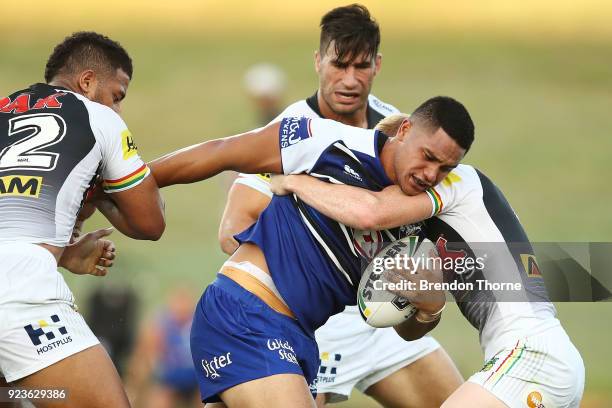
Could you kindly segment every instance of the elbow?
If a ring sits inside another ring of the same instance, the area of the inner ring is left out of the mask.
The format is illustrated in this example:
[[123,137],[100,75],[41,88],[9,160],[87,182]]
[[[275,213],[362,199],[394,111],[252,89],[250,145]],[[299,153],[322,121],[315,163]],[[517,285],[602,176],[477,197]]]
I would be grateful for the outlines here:
[[380,218],[376,210],[373,206],[365,205],[361,205],[356,207],[356,211],[355,215],[356,221],[354,226],[359,229],[364,230],[377,230],[381,229]]
[[363,230],[378,230],[382,229],[382,219],[380,215],[379,203],[375,197],[367,196],[361,202],[357,203],[354,208],[356,221],[354,227]]
[[156,220],[150,220],[147,223],[135,228],[135,233],[130,237],[132,238],[140,240],[158,241],[162,236],[165,230],[166,224],[163,216]]

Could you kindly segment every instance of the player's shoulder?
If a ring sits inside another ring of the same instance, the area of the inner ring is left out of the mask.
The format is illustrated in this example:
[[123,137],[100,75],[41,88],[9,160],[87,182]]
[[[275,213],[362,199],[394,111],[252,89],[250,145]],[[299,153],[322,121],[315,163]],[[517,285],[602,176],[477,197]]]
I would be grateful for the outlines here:
[[386,117],[390,115],[400,113],[400,111],[394,106],[388,103],[382,101],[371,93],[368,97],[368,103],[371,108],[380,114]]
[[88,113],[89,117],[90,126],[97,138],[101,137],[104,138],[117,135],[127,130],[127,126],[119,114],[109,107],[91,100],[80,94],[71,92],[85,107]]
[[303,117],[314,118],[319,117],[317,113],[311,108],[305,100],[299,100],[287,106],[277,117],[274,121],[277,121],[285,117]]
[[473,166],[465,164],[460,164],[450,172],[442,181],[438,186],[438,187],[442,188],[468,191],[480,186],[480,179],[477,171]]

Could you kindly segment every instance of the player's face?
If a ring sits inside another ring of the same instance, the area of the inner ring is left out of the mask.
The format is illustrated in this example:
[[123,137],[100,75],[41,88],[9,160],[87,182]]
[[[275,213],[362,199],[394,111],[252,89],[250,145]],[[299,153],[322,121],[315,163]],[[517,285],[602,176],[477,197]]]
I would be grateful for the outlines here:
[[119,67],[113,75],[109,75],[98,78],[95,85],[95,89],[92,90],[92,97],[88,98],[93,101],[108,106],[116,112],[121,113],[121,103],[126,95],[130,81],[129,76]]
[[373,79],[380,69],[381,63],[381,54],[371,57],[364,54],[358,55],[353,61],[338,61],[333,41],[328,46],[326,53],[322,55],[317,51],[315,58],[315,65],[319,78],[319,92],[325,103],[333,112],[339,115],[350,115],[365,107],[372,85]]
[[399,144],[398,148],[395,150],[394,163],[396,182],[406,195],[416,195],[441,182],[452,169],[456,167],[465,155],[465,150],[458,145],[442,128],[436,130],[426,129],[420,126],[410,125],[400,130],[396,138]]

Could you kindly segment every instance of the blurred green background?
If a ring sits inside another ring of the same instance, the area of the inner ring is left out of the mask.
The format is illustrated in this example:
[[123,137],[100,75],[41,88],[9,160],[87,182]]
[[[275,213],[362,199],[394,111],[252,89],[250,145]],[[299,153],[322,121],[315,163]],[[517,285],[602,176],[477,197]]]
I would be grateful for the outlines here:
[[[527,2],[446,1],[424,4],[408,1],[365,2],[382,27],[383,68],[374,83],[373,94],[407,112],[432,95],[450,95],[465,103],[477,124],[476,142],[465,161],[484,170],[505,192],[533,241],[612,241],[612,217],[609,212],[612,193],[607,172],[612,154],[612,27],[612,4],[594,0],[582,2],[531,1]],[[259,125],[243,87],[242,78],[249,65],[265,61],[277,64],[288,72],[287,104],[313,94],[318,84],[313,65],[313,53],[318,44],[318,23],[321,15],[344,2],[310,1],[306,4],[271,1],[234,2],[182,0],[126,3],[115,0],[85,4],[64,0],[56,2],[11,3],[0,6],[4,28],[0,43],[0,94],[6,94],[42,79],[44,65],[52,47],[70,32],[85,29],[99,30],[124,44],[135,61],[135,74],[122,110],[146,161],[184,145],[244,131]],[[178,284],[187,285],[199,293],[213,278],[224,257],[217,245],[217,228],[231,176],[222,176],[196,185],[172,187],[165,190],[167,227],[164,237],[155,243],[132,241],[114,233],[120,257],[109,277],[101,278],[66,276],[78,299],[84,299],[95,285],[131,285],[143,297],[142,315],[148,315],[164,301],[168,289]],[[607,349],[612,341],[612,304],[558,304],[560,319],[584,357],[587,372],[584,407],[612,407],[612,358]],[[477,334],[453,307],[449,308],[434,335],[446,348],[466,377],[482,366]],[[377,406],[363,396],[337,407],[364,407]],[[97,215],[90,227],[106,225]]]

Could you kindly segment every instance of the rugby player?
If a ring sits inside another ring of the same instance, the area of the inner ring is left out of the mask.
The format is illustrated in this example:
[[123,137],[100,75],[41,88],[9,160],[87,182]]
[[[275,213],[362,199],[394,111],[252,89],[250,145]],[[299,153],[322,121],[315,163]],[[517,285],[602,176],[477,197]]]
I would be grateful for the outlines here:
[[165,226],[162,200],[155,181],[139,156],[131,134],[118,114],[132,75],[132,62],[126,51],[115,41],[94,32],[80,32],[72,35],[56,46],[46,64],[45,83],[39,83],[0,99],[0,232],[0,370],[6,381],[20,387],[66,389],[67,399],[38,401],[38,407],[130,407],[119,377],[109,357],[78,312],[74,298],[57,267],[72,234],[76,218],[87,194],[99,175],[103,178],[103,190],[113,197],[104,201],[101,211],[119,231],[133,238],[155,240],[161,236]]
[[[353,228],[387,229],[428,219],[423,224],[423,234],[435,243],[441,255],[471,257],[484,252],[488,254],[483,270],[469,273],[446,270],[445,281],[477,284],[477,280],[501,283],[520,283],[522,290],[516,294],[459,290],[451,290],[463,315],[479,332],[485,363],[483,369],[472,376],[442,406],[446,408],[481,407],[493,408],[546,407],[579,407],[584,385],[584,365],[579,353],[555,316],[555,308],[550,302],[528,238],[517,217],[499,188],[479,170],[467,165],[460,165],[439,184],[416,196],[408,197],[396,187],[389,187],[379,192],[325,183],[308,176],[289,176],[274,180],[274,193],[292,193],[327,216]],[[406,115],[394,115],[383,120],[377,128],[390,135],[405,132],[410,120]],[[415,276],[403,271],[396,272],[405,279],[414,280]],[[399,292],[406,297],[416,296],[408,292]],[[528,298],[532,303],[519,302]],[[402,336],[411,335],[400,330]]]
[[[313,332],[330,317],[356,302],[356,289],[362,270],[362,259],[355,249],[351,230],[314,210],[292,196],[274,196],[255,224],[237,236],[240,246],[223,266],[217,279],[206,290],[196,308],[191,338],[192,353],[204,402],[223,402],[230,407],[250,407],[266,405],[272,407],[311,407],[315,404],[308,390],[316,392],[315,381],[320,360]],[[458,164],[472,143],[474,127],[468,112],[459,102],[447,97],[435,97],[421,104],[413,114],[413,124],[408,131],[390,139],[381,132],[352,127],[326,119],[288,118],[263,128],[232,137],[213,140],[182,149],[155,160],[149,164],[159,186],[198,182],[228,169],[248,173],[308,173],[339,182],[375,190],[397,183],[406,193],[416,194],[438,183]],[[422,330],[439,310],[440,304],[426,304],[405,324],[415,330]],[[402,228],[385,232],[392,240],[407,234]],[[421,154],[424,148],[437,160],[432,162]]]
[[[364,322],[355,306],[348,306],[344,312],[332,317],[315,334],[322,360],[317,383],[317,402],[321,407],[326,402],[337,402],[348,399],[354,387],[369,395],[386,407],[438,407],[463,382],[460,374],[446,353],[432,337],[426,337],[407,344],[391,328],[376,330]],[[321,117],[358,127],[372,129],[383,117],[399,111],[394,107],[382,102],[370,93],[373,81],[381,67],[382,57],[378,50],[380,39],[380,29],[365,7],[357,4],[333,9],[322,17],[319,49],[315,53],[315,68],[319,78],[319,88],[311,97],[294,103],[287,107],[275,120],[290,116]],[[253,224],[270,201],[272,194],[269,185],[269,175],[241,175],[236,180],[229,193],[219,232],[219,241],[224,252],[230,255],[239,247],[234,236]],[[356,233],[354,238],[364,257],[368,258],[371,250],[381,245],[378,234]]]

